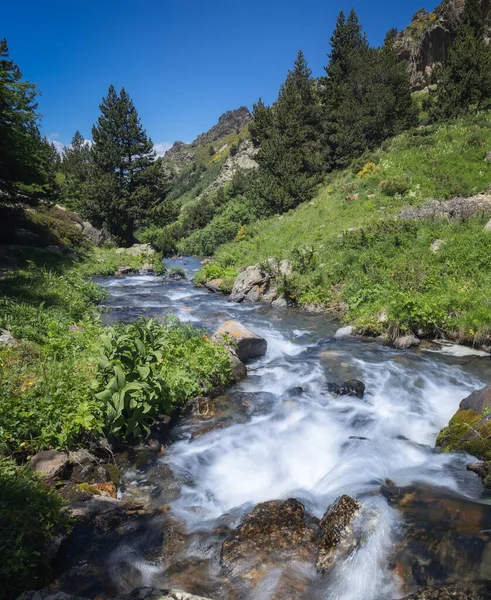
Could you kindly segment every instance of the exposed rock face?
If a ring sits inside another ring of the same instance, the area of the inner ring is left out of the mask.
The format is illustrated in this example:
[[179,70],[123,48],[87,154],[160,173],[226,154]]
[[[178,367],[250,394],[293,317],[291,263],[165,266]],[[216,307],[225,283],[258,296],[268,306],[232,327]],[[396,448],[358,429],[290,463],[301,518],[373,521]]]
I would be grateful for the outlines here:
[[257,149],[254,148],[251,141],[247,139],[242,143],[238,152],[235,156],[231,156],[226,160],[214,185],[220,187],[231,181],[236,173],[240,170],[245,171],[257,168],[258,164],[254,158],[257,153]]
[[117,253],[120,254],[125,254],[131,256],[154,256],[156,253],[155,249],[149,244],[135,244],[128,248],[118,248]]
[[232,573],[240,572],[245,569],[260,570],[267,564],[296,560],[312,562],[314,557],[318,532],[317,521],[306,516],[304,506],[297,499],[289,499],[285,501],[270,501],[259,504],[254,509],[232,533],[222,546],[221,557],[222,564]]
[[217,341],[223,341],[227,344],[231,342],[239,359],[244,362],[246,362],[251,359],[263,356],[266,352],[267,348],[267,343],[265,339],[252,332],[236,321],[226,321],[213,336],[213,339]]
[[204,284],[207,289],[211,291],[216,293],[221,291],[221,286],[223,283],[223,279],[214,279]]
[[[424,88],[429,84],[432,73],[436,65],[446,65],[449,49],[456,37],[461,23],[461,15],[465,5],[465,0],[448,1],[444,0],[433,12],[429,13],[424,9],[416,12],[410,25],[398,35],[395,41],[396,50],[401,60],[407,60],[411,78],[411,83],[413,90],[419,90]],[[483,21],[491,8],[491,0],[481,0]]]
[[316,564],[316,567],[319,572],[323,573],[330,569],[341,556],[345,556],[356,546],[356,540],[353,529],[353,521],[362,508],[361,504],[349,496],[343,495],[334,502],[327,510],[320,524],[321,534]]
[[241,129],[252,119],[252,115],[247,107],[243,106],[238,109],[226,112],[219,119],[216,125],[213,126],[209,131],[198,136],[191,144],[192,147],[210,144],[217,140],[234,132]]
[[475,196],[466,198],[456,198],[445,201],[441,201],[433,200],[426,202],[423,206],[414,208],[406,208],[399,214],[399,218],[407,220],[420,220],[432,218],[439,219],[456,219],[465,221],[477,214],[485,215],[491,213],[491,194],[486,193]]
[[[179,590],[147,588],[138,588],[127,594],[113,599],[116,600],[210,600],[203,597],[186,593]],[[16,600],[91,600],[85,597],[69,595],[61,591],[52,590],[44,589],[46,590],[24,592]]]

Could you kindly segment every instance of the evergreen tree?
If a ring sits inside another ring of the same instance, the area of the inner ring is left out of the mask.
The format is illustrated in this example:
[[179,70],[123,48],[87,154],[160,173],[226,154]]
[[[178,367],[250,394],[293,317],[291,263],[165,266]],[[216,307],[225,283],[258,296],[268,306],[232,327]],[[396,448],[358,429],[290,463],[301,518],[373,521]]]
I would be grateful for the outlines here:
[[467,0],[462,15],[462,23],[456,38],[449,51],[447,65],[442,71],[437,90],[433,95],[437,97],[430,114],[433,119],[454,117],[474,109],[482,109],[491,102],[491,44],[485,41],[484,32],[484,22],[480,0]]
[[346,20],[341,12],[331,41],[330,59],[326,69],[326,77],[322,80],[323,120],[322,124],[325,159],[329,169],[345,166],[355,157],[411,124],[415,115],[411,98],[409,77],[404,64],[399,62],[393,47],[393,33],[388,36],[384,45],[381,49],[370,48],[354,10]]
[[72,139],[71,146],[64,148],[62,157],[61,170],[64,180],[62,186],[63,205],[79,211],[82,204],[84,186],[89,176],[90,164],[91,157],[90,146],[80,132],[77,130]]
[[91,173],[84,202],[84,213],[98,225],[103,225],[120,240],[129,243],[133,241],[135,227],[138,220],[142,218],[155,199],[150,178],[154,170],[149,170],[155,157],[152,142],[143,128],[133,102],[123,87],[118,95],[112,85],[100,106],[101,114],[92,130],[93,144],[91,151],[92,164]]
[[36,101],[36,87],[30,83],[22,80],[22,74],[19,68],[9,57],[7,42],[4,38],[0,43],[0,189],[4,198],[21,193],[24,200],[36,201],[40,198],[48,197],[54,188],[54,182],[49,167],[49,156],[51,151],[41,137],[38,128],[39,117]]
[[260,167],[258,176],[253,178],[251,184],[251,194],[260,210],[270,212],[283,212],[311,198],[322,177],[323,163],[321,153],[319,133],[319,106],[315,84],[303,53],[299,51],[293,67],[281,87],[277,101],[271,108],[266,108],[260,100],[254,108],[254,122],[251,129],[254,143],[260,146],[257,157]]

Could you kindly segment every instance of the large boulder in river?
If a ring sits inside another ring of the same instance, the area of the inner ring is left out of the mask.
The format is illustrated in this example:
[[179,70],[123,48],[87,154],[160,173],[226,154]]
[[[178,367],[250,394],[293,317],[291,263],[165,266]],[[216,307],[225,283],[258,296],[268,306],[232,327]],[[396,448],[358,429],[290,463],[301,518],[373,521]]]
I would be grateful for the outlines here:
[[436,445],[447,451],[456,452],[460,451],[469,453],[483,460],[491,460],[491,384],[481,389],[477,390],[461,401],[458,410],[451,419],[448,426],[441,431],[437,439]]
[[321,534],[316,564],[316,568],[320,573],[324,573],[332,567],[340,557],[345,557],[357,546],[357,539],[354,533],[353,524],[356,517],[361,510],[362,506],[359,502],[347,495],[343,495],[334,502],[327,510],[320,524]]
[[250,580],[264,575],[263,570],[268,566],[290,563],[295,560],[307,562],[313,562],[315,555],[316,543],[318,536],[318,520],[305,514],[304,505],[295,499],[289,499],[285,501],[270,501],[259,504],[253,510],[223,543],[221,553],[221,564],[232,573],[238,574]]
[[263,356],[267,350],[267,343],[265,339],[258,335],[250,331],[241,324],[235,321],[226,321],[213,336],[213,340],[232,346],[241,362],[246,362],[251,359]]
[[252,302],[256,301],[267,291],[267,287],[270,279],[270,275],[262,269],[261,265],[254,265],[247,268],[238,275],[235,282],[228,301],[237,302],[241,302],[245,300]]

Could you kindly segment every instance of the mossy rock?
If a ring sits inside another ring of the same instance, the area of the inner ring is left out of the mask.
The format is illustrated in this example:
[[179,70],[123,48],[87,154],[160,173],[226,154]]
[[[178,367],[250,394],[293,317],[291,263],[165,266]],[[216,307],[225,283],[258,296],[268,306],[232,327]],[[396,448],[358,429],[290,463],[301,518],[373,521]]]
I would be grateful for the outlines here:
[[448,426],[441,431],[435,444],[447,452],[466,452],[473,455],[482,460],[491,460],[491,385],[474,392],[460,403],[459,409],[450,421]]
[[119,468],[115,465],[111,464],[104,464],[103,467],[109,477],[109,481],[111,481],[117,488],[119,484],[121,477]]

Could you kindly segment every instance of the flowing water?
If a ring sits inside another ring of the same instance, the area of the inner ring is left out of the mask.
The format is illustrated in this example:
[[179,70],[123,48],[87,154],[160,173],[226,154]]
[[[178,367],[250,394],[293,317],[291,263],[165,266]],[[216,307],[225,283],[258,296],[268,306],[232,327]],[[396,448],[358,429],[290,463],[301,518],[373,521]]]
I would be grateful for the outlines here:
[[[214,416],[204,421],[192,418],[182,421],[173,433],[174,441],[160,457],[151,453],[126,462],[120,495],[124,498],[144,498],[163,515],[118,539],[103,556],[104,580],[94,577],[92,592],[127,591],[138,585],[175,586],[219,600],[238,598],[289,598],[273,592],[286,572],[304,590],[298,597],[331,600],[388,600],[402,597],[420,584],[489,579],[491,514],[479,478],[465,469],[469,456],[436,453],[434,446],[437,434],[470,392],[490,382],[490,358],[446,356],[430,351],[398,351],[375,342],[358,339],[335,340],[333,335],[340,323],[321,315],[309,315],[296,310],[228,303],[226,298],[195,287],[189,282],[200,263],[193,259],[171,262],[186,269],[187,279],[177,282],[154,276],[135,276],[101,281],[108,289],[109,319],[129,321],[143,314],[157,317],[170,313],[214,332],[225,320],[234,319],[268,340],[267,355],[249,364],[249,378],[217,400]],[[298,498],[312,516],[321,518],[329,504],[344,493],[355,497],[366,507],[363,542],[325,578],[317,577],[311,565],[293,564],[275,568],[257,584],[226,578],[219,564],[220,546],[227,533],[259,502],[275,499]],[[327,382],[340,382],[349,378],[361,379],[366,385],[365,398],[335,397],[327,392]],[[163,539],[153,540],[157,531]]]

